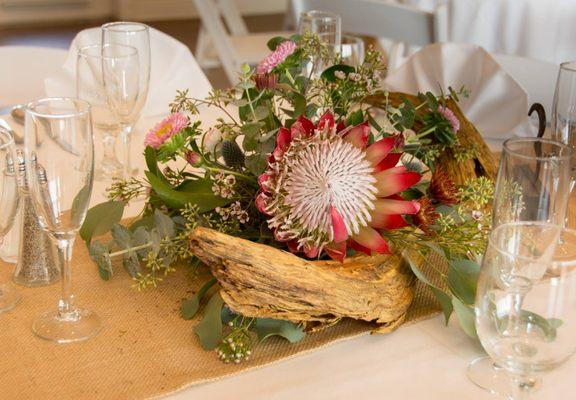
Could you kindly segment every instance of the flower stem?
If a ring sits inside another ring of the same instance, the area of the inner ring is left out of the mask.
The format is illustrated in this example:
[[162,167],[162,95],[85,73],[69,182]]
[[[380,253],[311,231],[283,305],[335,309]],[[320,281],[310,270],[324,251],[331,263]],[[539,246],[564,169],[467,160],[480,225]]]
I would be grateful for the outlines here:
[[141,245],[114,252],[110,253],[109,252],[109,257],[113,257],[124,254],[129,252],[136,251],[149,247],[152,245],[152,242],[148,242],[148,243]]

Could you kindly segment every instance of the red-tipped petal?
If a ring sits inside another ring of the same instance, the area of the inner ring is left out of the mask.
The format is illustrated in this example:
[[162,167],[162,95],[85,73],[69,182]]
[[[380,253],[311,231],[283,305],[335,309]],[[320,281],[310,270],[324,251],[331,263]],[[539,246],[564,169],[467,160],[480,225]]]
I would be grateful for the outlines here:
[[325,250],[329,257],[337,261],[343,262],[346,256],[346,248],[347,250],[346,242],[341,242],[343,243],[333,243],[325,247]]
[[256,208],[262,213],[266,215],[269,215],[266,211],[267,202],[268,198],[264,192],[261,192],[260,194],[256,196],[255,203]]
[[362,227],[357,235],[353,236],[353,240],[361,245],[374,251],[378,253],[390,253],[389,247],[387,243],[378,231],[370,227]]
[[319,248],[316,246],[309,247],[305,246],[304,249],[304,253],[306,257],[311,258],[315,258],[318,256],[319,252]]
[[400,215],[396,214],[386,215],[388,214],[383,214],[374,217],[370,224],[373,227],[379,229],[390,230],[402,228],[408,225],[407,221]]
[[352,144],[356,147],[363,149],[367,147],[370,132],[370,128],[368,122],[363,123],[355,126],[350,129],[344,136],[344,140]]
[[353,240],[349,239],[351,240],[348,240],[348,244],[350,247],[358,252],[362,252],[369,256],[373,255],[372,254],[372,251],[368,248],[364,246],[361,245]]
[[317,126],[318,129],[322,130],[326,128],[327,128],[331,129],[334,125],[335,123],[333,114],[330,111],[326,111],[323,116],[319,119]]
[[288,146],[291,141],[291,135],[290,131],[286,128],[282,127],[279,131],[276,140],[277,148],[279,148],[283,151],[285,151],[288,147]]
[[333,234],[333,242],[338,243],[345,241],[348,237],[348,233],[342,216],[338,210],[334,206],[330,205],[330,213],[332,222]]
[[421,178],[420,174],[416,172],[389,173],[390,170],[386,170],[375,175],[377,180],[376,187],[378,191],[378,197],[386,197],[403,191],[409,188],[419,182]]
[[298,243],[296,240],[292,240],[287,242],[286,243],[288,248],[290,252],[294,253],[298,253],[302,251],[298,249]]
[[387,199],[379,199],[374,202],[375,208],[372,215],[387,214],[414,214],[418,212],[420,208],[420,206],[418,202],[414,200],[406,201],[407,200]]
[[310,120],[303,116],[300,116],[297,121],[297,123],[300,123],[304,131],[308,136],[313,134],[315,128],[313,123]]
[[336,131],[339,132],[340,132],[346,128],[345,122],[341,119],[338,123],[337,126]]
[[367,148],[366,152],[366,156],[367,160],[371,162],[375,166],[387,156],[391,151],[394,147],[396,141],[396,137],[388,137],[380,140],[374,143]]
[[258,183],[261,188],[265,190],[267,190],[268,189],[266,183],[270,178],[270,175],[267,173],[262,173],[258,178]]
[[379,163],[378,163],[374,169],[374,173],[376,173],[395,167],[398,163],[402,155],[402,153],[390,153]]

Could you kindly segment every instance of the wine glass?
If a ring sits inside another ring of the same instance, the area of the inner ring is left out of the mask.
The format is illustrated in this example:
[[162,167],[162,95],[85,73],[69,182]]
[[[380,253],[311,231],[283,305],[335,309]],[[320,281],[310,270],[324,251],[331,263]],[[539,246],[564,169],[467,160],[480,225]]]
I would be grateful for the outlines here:
[[527,399],[541,375],[566,361],[576,350],[576,337],[574,333],[576,326],[576,231],[545,222],[511,222],[499,226],[491,232],[488,247],[483,259],[477,290],[475,311],[477,332],[483,346],[493,360],[505,369],[512,385],[509,398],[514,400]]
[[108,69],[113,68],[116,74],[132,77],[138,77],[138,57],[136,48],[120,45],[112,44],[108,45],[92,45],[81,48],[78,53],[76,68],[76,97],[90,102],[95,133],[102,137],[103,149],[102,159],[97,165],[95,173],[96,179],[105,180],[111,180],[123,177],[123,166],[117,158],[115,147],[116,139],[119,129],[119,124],[106,95],[104,80],[104,68]]
[[100,330],[101,325],[100,318],[93,312],[79,308],[76,304],[72,286],[72,273],[71,266],[73,245],[77,234],[85,218],[91,194],[93,181],[94,159],[90,105],[87,101],[71,98],[47,98],[30,103],[26,106],[25,127],[25,149],[26,159],[36,158],[36,163],[27,163],[26,168],[29,184],[30,198],[37,213],[40,226],[46,231],[57,249],[62,279],[62,295],[57,310],[46,313],[35,320],[32,328],[34,333],[42,338],[59,343],[75,342],[90,338]]
[[343,35],[342,38],[340,58],[340,63],[356,67],[362,64],[364,60],[365,52],[365,45],[364,40],[360,37],[349,35]]
[[[494,196],[492,229],[509,222],[542,222],[561,225],[565,215],[569,193],[571,160],[573,152],[569,146],[548,139],[538,138],[513,138],[504,143]],[[508,393],[510,389],[508,375],[489,357],[483,356],[473,360],[468,366],[467,373],[470,380],[478,386],[497,394]]]
[[[4,128],[0,127],[0,206],[3,210],[0,214],[0,237],[2,237],[9,231],[13,224],[18,206],[18,195],[17,178],[14,163],[16,159],[14,141],[12,134]],[[20,299],[19,293],[11,286],[7,284],[0,284],[0,313],[10,310],[15,307]]]
[[[121,108],[112,108],[116,115],[120,124],[121,130],[121,139],[123,148],[124,180],[129,178],[138,171],[132,170],[130,157],[131,153],[130,146],[133,128],[140,116],[141,111],[145,104],[148,95],[151,67],[151,55],[149,27],[145,24],[134,22],[113,22],[102,25],[102,45],[115,44],[130,46],[137,49],[139,62],[139,71],[138,78],[139,86],[138,95],[134,102],[128,102],[124,95],[119,91],[114,90],[114,84],[108,85],[107,93],[109,101],[113,104],[120,104]],[[114,97],[118,95],[122,96],[120,98]],[[118,78],[113,77],[113,82]]]
[[299,23],[299,31],[300,35],[311,34],[318,36],[319,40],[325,44],[329,54],[319,55],[306,66],[306,74],[312,77],[318,77],[328,67],[333,64],[334,59],[340,54],[341,48],[341,19],[339,15],[328,11],[310,10],[301,13]]
[[[574,148],[576,145],[576,61],[572,62],[566,62],[561,64],[557,80],[553,103],[551,127],[552,131],[552,139],[569,145]],[[571,185],[571,191],[574,187],[574,178],[576,175],[573,171],[573,179]],[[575,161],[573,168],[576,168],[576,159]]]

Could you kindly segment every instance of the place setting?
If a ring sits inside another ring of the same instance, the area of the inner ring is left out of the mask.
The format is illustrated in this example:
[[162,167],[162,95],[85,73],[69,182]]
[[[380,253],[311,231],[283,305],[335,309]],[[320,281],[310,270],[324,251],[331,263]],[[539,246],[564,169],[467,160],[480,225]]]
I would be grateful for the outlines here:
[[[211,1],[197,0],[201,21],[195,58],[187,45],[145,22],[113,21],[78,31],[67,50],[54,51],[56,67],[45,70],[38,97],[0,101],[0,176],[0,343],[0,381],[5,398],[225,398],[341,398],[345,397],[442,398],[449,396],[484,399],[567,398],[576,344],[576,218],[574,211],[574,156],[575,62],[552,64],[555,85],[530,89],[511,61],[474,43],[421,42],[401,56],[402,45],[382,39],[375,27],[358,30],[371,11],[385,20],[436,21],[432,12],[360,0],[354,13],[342,2],[294,2],[289,30],[268,35],[254,61],[239,50],[233,7],[213,21]],[[217,88],[203,71],[212,45],[226,83]]]

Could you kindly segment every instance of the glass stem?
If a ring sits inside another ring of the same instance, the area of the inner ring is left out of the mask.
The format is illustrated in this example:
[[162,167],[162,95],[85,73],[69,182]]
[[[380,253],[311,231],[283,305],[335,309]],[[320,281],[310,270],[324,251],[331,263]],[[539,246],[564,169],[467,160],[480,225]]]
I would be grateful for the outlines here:
[[72,250],[74,243],[74,237],[70,238],[62,239],[56,239],[55,243],[57,247],[58,255],[60,262],[62,286],[62,293],[58,309],[60,318],[65,319],[75,318],[76,309],[74,303],[74,298],[72,282],[72,273],[71,268]]
[[123,160],[123,179],[127,180],[131,177],[132,173],[131,166],[131,145],[130,147],[132,136],[132,124],[122,124],[121,127],[120,137],[122,142]]
[[115,144],[116,140],[115,136],[107,133],[104,135],[103,142],[103,158],[104,162],[108,162],[108,163],[117,161],[116,160],[115,149]]
[[512,391],[510,395],[509,400],[528,400],[532,391],[535,386],[536,380],[532,378],[521,376],[512,376]]

